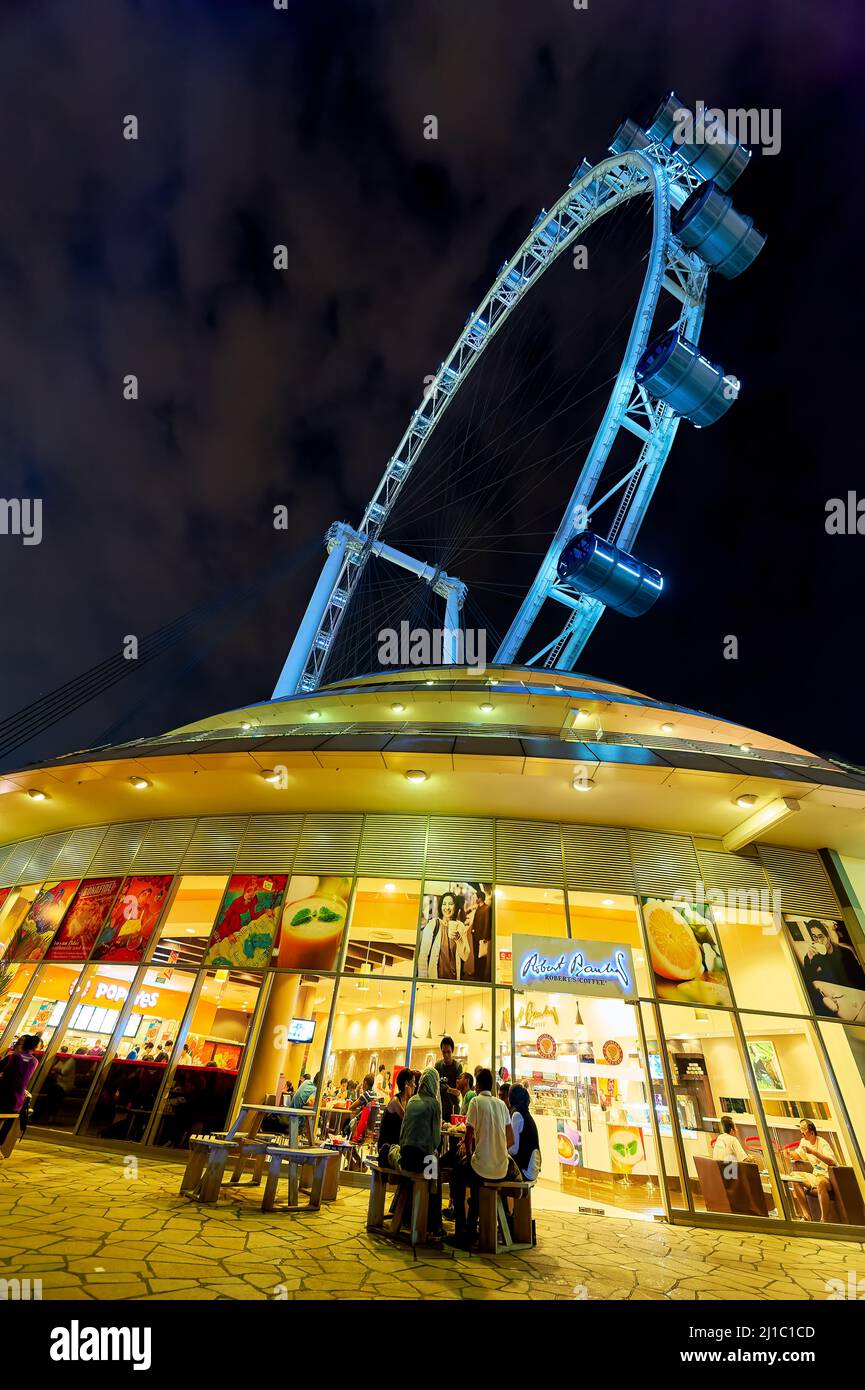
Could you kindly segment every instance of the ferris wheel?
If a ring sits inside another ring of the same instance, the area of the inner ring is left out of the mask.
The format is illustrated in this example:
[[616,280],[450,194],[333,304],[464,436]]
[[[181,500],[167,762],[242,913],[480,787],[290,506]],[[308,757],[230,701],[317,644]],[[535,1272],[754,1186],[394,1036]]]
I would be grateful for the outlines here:
[[[610,143],[610,155],[594,165],[584,159],[557,203],[539,213],[527,238],[501,271],[430,382],[356,529],[345,522],[333,523],[326,536],[327,558],[275,688],[273,699],[317,689],[351,613],[352,598],[371,559],[378,558],[415,577],[443,600],[444,663],[458,660],[461,614],[467,591],[463,580],[386,542],[382,534],[398,500],[419,476],[424,450],[469,374],[541,276],[601,218],[637,198],[652,199],[652,234],[648,259],[623,358],[602,416],[558,526],[493,659],[571,671],[606,607],[632,617],[645,613],[662,594],[663,576],[633,555],[633,547],[682,419],[700,428],[718,421],[739,395],[739,380],[703,355],[699,348],[710,270],[730,280],[749,267],[766,239],[734,205],[727,192],[749,163],[750,155],[713,111],[693,110],[671,91],[645,129],[626,119]],[[562,609],[557,635],[535,652],[522,653],[542,609],[550,602]],[[624,466],[620,446],[612,462],[613,445],[623,440],[630,446]],[[606,518],[602,534],[591,525],[601,510]]]

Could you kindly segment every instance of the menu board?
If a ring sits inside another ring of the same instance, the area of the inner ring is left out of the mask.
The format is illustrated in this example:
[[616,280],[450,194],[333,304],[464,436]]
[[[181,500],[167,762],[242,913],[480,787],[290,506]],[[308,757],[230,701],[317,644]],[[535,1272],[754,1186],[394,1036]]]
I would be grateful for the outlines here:
[[34,962],[42,959],[72,900],[79,880],[73,879],[46,883],[37,894],[10,940],[7,953],[10,961],[19,962]]
[[93,951],[93,960],[117,962],[140,962],[143,958],[166,903],[172,879],[170,874],[142,876],[130,876],[125,879],[115,902],[109,919],[100,932]]
[[81,884],[66,915],[54,941],[47,953],[47,960],[74,961],[83,961],[88,958],[117,894],[121,881],[119,877],[85,880]]
[[286,875],[236,874],[231,877],[218,912],[203,964],[220,968],[235,967],[250,969],[265,969],[270,963],[277,946],[279,927],[279,913],[282,905],[287,879]]

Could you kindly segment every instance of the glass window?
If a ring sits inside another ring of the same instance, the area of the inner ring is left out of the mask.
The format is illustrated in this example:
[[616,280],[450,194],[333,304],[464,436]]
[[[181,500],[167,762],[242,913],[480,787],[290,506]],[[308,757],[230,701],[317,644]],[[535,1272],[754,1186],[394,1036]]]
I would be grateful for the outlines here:
[[655,995],[662,1000],[699,1006],[732,1007],[732,999],[717,929],[708,906],[683,900],[643,897],[640,901]]
[[155,965],[145,970],[137,986],[130,1015],[121,1037],[115,1040],[116,1051],[84,1124],[84,1132],[103,1138],[138,1142],[142,1139],[168,1068],[169,1061],[196,979],[193,972]]
[[[647,1054],[644,1063],[661,1146],[664,1176],[670,1207],[674,1209],[688,1209],[688,1200],[681,1174],[681,1167],[673,1125],[673,1114],[670,1103],[669,1092],[661,1058],[661,1047],[654,1005],[644,1003],[639,1005],[646,1041]],[[654,1138],[652,1140],[652,1153],[653,1171],[657,1171],[660,1179],[661,1168],[655,1160]]]
[[293,875],[288,885],[282,919],[277,962],[281,969],[331,972],[336,970],[348,912],[352,881],[349,877],[333,875]]
[[67,1017],[61,1033],[53,1037],[48,1070],[35,1098],[33,1111],[34,1123],[67,1130],[74,1129],[94,1078],[109,1046],[135,975],[133,967],[104,965],[87,967],[78,983],[75,1005]]
[[651,995],[650,978],[639,923],[636,899],[626,894],[605,894],[569,891],[568,902],[570,921],[570,934],[573,939],[626,944],[631,948],[638,991],[641,995]]
[[475,1073],[479,1067],[492,1067],[492,990],[482,987],[456,984],[417,984],[409,1066],[414,1070],[422,1071],[429,1066],[434,1066],[442,1057],[440,1046],[442,1037],[451,1036],[454,1041],[454,1060],[464,1069]]
[[315,975],[280,972],[270,976],[268,994],[243,1097],[245,1102],[253,1104],[273,1103],[278,1100],[288,1104],[306,1076],[312,1081],[321,1071],[334,986],[333,980]]
[[514,934],[535,937],[566,938],[568,934],[563,892],[559,890],[501,885],[496,885],[494,897],[495,907],[495,932],[496,982],[502,984],[512,984],[512,938]]
[[[824,1041],[835,1080],[844,1100],[849,1120],[859,1144],[860,1153],[865,1152],[865,1027],[846,1027],[835,1024],[820,1022],[819,1029]],[[851,1209],[845,1213],[856,1224],[865,1225],[865,1208],[861,1208],[857,1216]]]
[[18,962],[34,962],[42,959],[71,902],[79,880],[53,880],[45,885],[29,885],[14,890],[7,900],[0,918],[0,958]]
[[199,967],[203,962],[213,925],[223,897],[227,881],[224,876],[185,875],[181,878],[160,931],[152,958],[153,965]]
[[330,1051],[326,1067],[324,1099],[321,1115],[322,1133],[337,1130],[348,1132],[350,1125],[346,1110],[362,1089],[365,1078],[372,1076],[380,1111],[391,1098],[399,1070],[406,1065],[409,1048],[408,1037],[410,986],[406,983],[361,974],[339,982]]
[[287,882],[287,875],[260,873],[234,874],[230,879],[220,904],[204,958],[204,964],[224,969],[264,969],[276,960],[280,921]]
[[35,966],[5,964],[0,960],[0,1041],[27,989],[35,971]]
[[818,1017],[837,1018],[849,1023],[859,1023],[865,1020],[865,970],[845,924],[838,920],[801,917],[784,914],[784,928],[814,1012]]
[[492,931],[492,889],[489,883],[459,881],[429,881],[424,886],[419,937],[417,973],[420,979],[489,981],[491,973]]
[[172,878],[170,874],[163,875],[129,876],[124,880],[108,919],[97,939],[93,951],[94,960],[138,963],[143,960],[168,899]]
[[[790,1018],[743,1015],[742,1020],[751,1067],[778,1158],[781,1178],[796,1220],[850,1223],[852,1213],[862,1213],[862,1175],[843,1118],[836,1105],[826,1064],[812,1023]],[[849,1074],[838,1042],[833,1047],[843,1074]]]
[[[780,916],[746,905],[738,908],[713,907],[712,911],[738,1006],[774,1010],[781,1012],[808,1013],[808,1007],[798,972],[784,937]],[[771,979],[771,990],[767,992],[766,981]]]
[[413,974],[420,902],[420,885],[418,881],[363,879],[357,880],[343,970],[348,973],[383,974],[409,976]]
[[[741,1054],[739,1039],[731,1015],[724,1012],[665,1005],[660,1010],[673,1085],[674,1114],[684,1148],[695,1209],[726,1214],[778,1217],[782,1212],[765,1151],[751,1086]],[[750,1161],[746,1172],[740,1173],[739,1145]],[[734,1127],[730,1135],[724,1135],[723,1117],[728,1116]],[[770,1142],[777,1153],[778,1140],[769,1126]]]
[[62,919],[61,925],[46,953],[46,959],[54,961],[84,961],[88,959],[100,933],[107,920],[121,885],[121,877],[95,878],[82,881]]

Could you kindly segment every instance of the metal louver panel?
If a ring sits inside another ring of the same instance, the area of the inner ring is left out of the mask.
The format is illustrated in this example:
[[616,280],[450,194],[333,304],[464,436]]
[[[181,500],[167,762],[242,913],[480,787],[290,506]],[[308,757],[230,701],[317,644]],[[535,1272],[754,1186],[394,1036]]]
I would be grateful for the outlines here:
[[4,886],[25,882],[25,873],[28,862],[32,859],[39,846],[41,837],[36,837],[25,841],[18,842],[12,846],[4,868],[3,879]]
[[705,888],[726,891],[735,890],[747,892],[755,890],[767,893],[767,911],[768,909],[768,885],[760,860],[753,857],[711,850],[697,850]]
[[460,817],[434,817],[430,817],[425,874],[426,879],[450,879],[465,878],[476,881],[492,881],[494,866],[495,822],[491,819]]
[[160,872],[173,872],[179,869],[196,821],[192,817],[161,820],[152,822],[133,861],[132,870],[137,873]]
[[0,886],[6,886],[7,882],[5,875],[6,865],[10,858],[16,845],[14,843],[3,845],[0,849]]
[[497,882],[506,884],[552,886],[561,890],[564,876],[560,828],[558,824],[521,821],[499,820],[496,824],[496,851],[495,874]]
[[274,815],[251,816],[238,853],[235,867],[237,871],[256,872],[291,871],[294,861],[303,821],[303,815]]
[[108,828],[104,839],[93,859],[91,869],[92,873],[125,873],[129,870],[151,823],[145,821],[116,824]]
[[188,848],[181,865],[182,872],[216,873],[228,872],[233,868],[248,821],[246,816],[205,817],[197,822]]
[[366,815],[358,864],[358,873],[420,879],[423,873],[427,833],[427,818],[423,816],[399,815]]
[[77,828],[71,835],[58,856],[52,871],[52,876],[58,878],[69,876],[85,876],[105,834],[105,826]]
[[634,893],[636,887],[629,851],[627,835],[623,829],[591,826],[565,825],[563,829],[567,889],[587,891]]
[[780,907],[782,911],[834,918],[840,917],[841,911],[836,895],[819,856],[815,853],[767,845],[757,845],[758,851],[773,889],[780,894]]
[[31,882],[43,881],[52,875],[52,870],[57,859],[69,839],[70,832],[64,831],[43,837],[36,850],[26,865],[26,873]]
[[360,814],[331,815],[308,815],[304,823],[294,867],[296,872],[313,872],[349,875],[354,873],[363,819]]
[[629,846],[639,893],[671,897],[680,891],[694,895],[700,870],[692,840],[687,836],[641,831],[628,831]]

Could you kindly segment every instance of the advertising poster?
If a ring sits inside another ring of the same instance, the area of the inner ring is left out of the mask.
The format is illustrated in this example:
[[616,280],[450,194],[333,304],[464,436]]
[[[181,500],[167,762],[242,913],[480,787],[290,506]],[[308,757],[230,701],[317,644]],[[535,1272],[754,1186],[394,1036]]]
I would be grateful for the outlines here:
[[566,1166],[577,1167],[583,1165],[582,1137],[581,1132],[576,1123],[570,1119],[556,1118],[556,1138],[559,1163]]
[[47,959],[58,961],[83,961],[88,958],[111,908],[121,883],[119,877],[86,880],[82,882],[55,938],[47,953]]
[[49,882],[38,892],[8,944],[8,957],[11,962],[34,962],[42,959],[73,898],[79,881],[73,879]]
[[351,885],[351,878],[336,876],[295,875],[290,882],[283,911],[278,956],[278,966],[289,969],[335,970],[346,921]]
[[817,1016],[841,1019],[846,1022],[865,1023],[865,970],[844,924],[833,920],[784,915],[784,922],[812,1008]]
[[251,874],[236,874],[231,877],[220,906],[204,960],[205,965],[223,968],[265,969],[270,963],[276,949],[280,914],[287,880],[285,875]]
[[730,1007],[732,1003],[725,966],[716,928],[707,905],[643,897],[641,903],[651,964],[659,998],[673,1002]]
[[748,1041],[748,1050],[758,1088],[763,1091],[783,1091],[785,1087],[775,1045],[772,1041],[768,1040]]
[[492,924],[492,884],[478,882],[456,881],[426,884],[423,898],[418,959],[418,977],[426,979],[487,981],[491,980]]
[[142,960],[159,920],[169,892],[172,875],[128,876],[123,883],[108,920],[99,935],[93,953],[93,960],[136,963]]
[[629,1175],[633,1168],[645,1158],[645,1150],[642,1130],[638,1127],[610,1123],[608,1134],[608,1145],[612,1171],[624,1175]]

